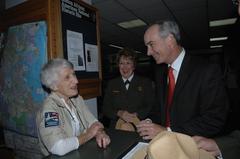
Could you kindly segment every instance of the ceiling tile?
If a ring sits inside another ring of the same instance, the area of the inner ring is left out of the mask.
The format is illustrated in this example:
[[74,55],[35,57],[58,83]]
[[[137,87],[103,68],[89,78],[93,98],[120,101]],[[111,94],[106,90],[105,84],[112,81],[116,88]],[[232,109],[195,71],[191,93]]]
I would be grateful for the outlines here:
[[95,4],[95,8],[96,7],[99,9],[100,17],[102,17],[107,20],[113,22],[111,23],[116,23],[123,22],[123,21],[136,19],[138,17],[136,17],[130,12],[125,8],[120,5],[117,1],[103,1],[105,2]]
[[148,0],[144,1],[134,0],[92,0],[95,6],[99,9],[101,17],[101,38],[102,42],[107,43],[113,43],[121,45],[130,47],[134,49],[143,49],[146,53],[146,48],[143,43],[143,36],[147,26],[134,28],[130,29],[123,29],[115,24],[126,20],[131,20],[138,18],[144,21],[148,24],[154,23],[159,20],[175,20],[180,25],[183,44],[188,49],[196,50],[200,49],[209,49],[210,46],[209,37],[221,35],[226,35],[229,31],[229,25],[225,28],[221,27],[217,27],[211,28],[208,25],[210,20],[216,20],[224,18],[232,18],[237,16],[236,11],[238,10],[232,4],[231,0],[178,0],[180,1],[172,0]]

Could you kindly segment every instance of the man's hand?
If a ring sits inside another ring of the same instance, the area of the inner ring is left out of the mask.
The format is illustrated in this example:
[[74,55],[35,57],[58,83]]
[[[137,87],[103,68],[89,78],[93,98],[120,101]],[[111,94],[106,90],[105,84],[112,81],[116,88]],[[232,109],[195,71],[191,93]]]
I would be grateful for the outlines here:
[[197,145],[199,149],[203,149],[209,152],[210,153],[214,156],[219,156],[221,153],[219,148],[215,141],[212,139],[207,138],[199,136],[193,136],[193,138]]
[[143,136],[143,139],[147,140],[152,139],[159,133],[163,131],[164,131],[168,130],[166,128],[161,126],[162,125],[155,124],[148,120],[143,120],[135,127],[137,127],[137,131],[142,138]]

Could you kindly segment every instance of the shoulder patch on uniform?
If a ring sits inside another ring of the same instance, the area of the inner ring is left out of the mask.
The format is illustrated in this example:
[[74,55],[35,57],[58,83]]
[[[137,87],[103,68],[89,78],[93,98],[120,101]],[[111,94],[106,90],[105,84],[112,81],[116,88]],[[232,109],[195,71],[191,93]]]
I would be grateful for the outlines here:
[[58,126],[59,124],[59,114],[56,112],[45,112],[44,116],[45,118],[45,127]]

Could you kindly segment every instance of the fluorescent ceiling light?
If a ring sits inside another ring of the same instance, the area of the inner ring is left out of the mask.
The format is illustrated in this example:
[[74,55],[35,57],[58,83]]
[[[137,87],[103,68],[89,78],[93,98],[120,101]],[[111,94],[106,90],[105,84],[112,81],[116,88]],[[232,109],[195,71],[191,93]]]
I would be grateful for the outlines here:
[[145,26],[147,24],[145,22],[139,19],[135,19],[137,20],[132,20],[119,23],[117,24],[123,28],[128,29],[129,28],[133,28],[141,26]]
[[137,51],[134,52],[138,53],[142,53],[143,52]]
[[210,38],[210,41],[216,41],[227,40],[229,38],[227,37],[218,37],[216,38]]
[[123,47],[111,44],[108,46],[120,49],[123,49]]
[[210,46],[210,48],[219,48],[224,46],[222,45],[212,45],[214,46]]
[[[108,45],[111,47],[113,47],[119,49],[123,49],[123,47],[111,44]],[[136,53],[142,53],[142,52],[134,50]]]
[[209,26],[212,27],[226,25],[234,24],[236,22],[237,18],[228,18],[230,19],[226,19],[211,21],[209,22]]

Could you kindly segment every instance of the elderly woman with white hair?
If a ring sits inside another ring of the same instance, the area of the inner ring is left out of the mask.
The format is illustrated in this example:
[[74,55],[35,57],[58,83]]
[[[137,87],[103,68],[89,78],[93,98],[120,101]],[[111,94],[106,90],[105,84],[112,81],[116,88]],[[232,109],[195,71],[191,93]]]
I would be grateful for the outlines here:
[[43,85],[51,91],[49,95],[45,100],[42,107],[38,112],[36,121],[38,128],[38,133],[41,151],[46,156],[50,154],[63,155],[73,150],[78,149],[79,146],[85,143],[91,139],[95,137],[97,142],[98,146],[104,148],[110,143],[110,139],[108,135],[104,132],[104,127],[92,114],[88,109],[84,102],[82,97],[78,95],[78,89],[77,87],[78,81],[74,72],[72,63],[64,59],[57,58],[49,61],[48,63],[44,65],[41,71],[41,81]]

